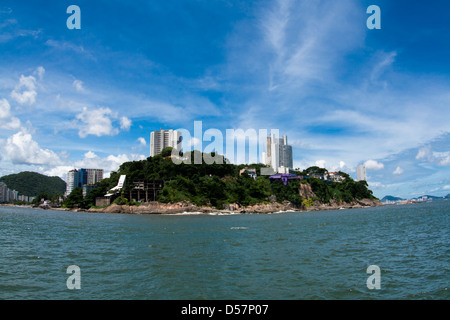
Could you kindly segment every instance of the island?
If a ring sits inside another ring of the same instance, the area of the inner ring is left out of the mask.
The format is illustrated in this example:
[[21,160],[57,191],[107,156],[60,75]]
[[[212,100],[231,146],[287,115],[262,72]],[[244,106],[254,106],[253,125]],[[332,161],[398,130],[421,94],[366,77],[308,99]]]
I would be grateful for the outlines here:
[[[64,201],[64,206],[67,210],[110,213],[149,214],[170,214],[191,212],[206,213],[269,213],[291,211],[307,211],[369,207],[382,205],[369,189],[366,181],[354,181],[349,174],[342,172],[328,172],[325,168],[313,167],[300,171],[295,170],[286,175],[261,175],[262,169],[267,167],[262,164],[239,165],[231,164],[224,158],[216,163],[209,164],[204,162],[198,164],[173,161],[173,148],[167,148],[160,154],[143,160],[126,162],[121,165],[118,171],[114,172],[91,188],[85,196],[80,188],[75,188]],[[179,155],[181,156],[194,158],[199,150]],[[219,155],[212,153],[208,155],[217,159]],[[202,153],[200,159],[206,159]]]

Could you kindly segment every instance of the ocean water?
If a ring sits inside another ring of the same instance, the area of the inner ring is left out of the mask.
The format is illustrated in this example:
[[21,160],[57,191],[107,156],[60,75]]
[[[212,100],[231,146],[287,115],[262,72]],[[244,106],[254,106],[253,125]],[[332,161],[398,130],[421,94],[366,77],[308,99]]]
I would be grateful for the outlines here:
[[[431,203],[359,209],[313,212],[237,215],[139,215],[78,213],[24,208],[0,207],[0,299],[92,299],[211,300],[384,299],[449,299],[449,225],[450,201],[436,201]],[[67,286],[67,268],[73,264],[80,268],[80,289],[69,290]],[[380,268],[380,290],[367,288],[367,267],[374,264]]]

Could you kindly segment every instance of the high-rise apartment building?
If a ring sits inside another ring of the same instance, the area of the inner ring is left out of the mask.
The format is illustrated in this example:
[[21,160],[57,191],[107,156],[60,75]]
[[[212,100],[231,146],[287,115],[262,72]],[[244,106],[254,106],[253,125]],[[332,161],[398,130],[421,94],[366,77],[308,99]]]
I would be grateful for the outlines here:
[[103,180],[103,169],[81,169],[81,171],[85,170],[86,174],[86,183],[82,184],[89,185],[93,185],[102,180]]
[[8,194],[8,188],[6,184],[2,182],[0,182],[0,203],[6,202],[9,201]]
[[79,170],[74,169],[69,171],[67,175],[66,190],[66,196],[70,194],[76,187],[80,187],[93,185],[102,180],[103,180],[103,169],[85,169],[83,168]]
[[182,138],[181,132],[176,130],[171,129],[167,130],[162,129],[159,131],[155,131],[151,132],[150,139],[150,156],[152,157],[158,154],[160,154],[163,149],[167,147],[170,147],[179,149]]
[[66,188],[66,196],[70,194],[73,190],[75,188],[79,186],[80,182],[80,175],[78,171],[79,170],[73,169],[75,170],[70,170],[67,175]]
[[264,163],[272,167],[276,173],[280,171],[280,167],[292,169],[293,167],[293,157],[292,146],[288,144],[286,135],[281,138],[277,138],[275,134],[271,134],[271,136],[267,138],[267,147],[265,155]]
[[366,173],[366,169],[364,164],[362,164],[357,167],[357,181],[366,181],[367,179]]

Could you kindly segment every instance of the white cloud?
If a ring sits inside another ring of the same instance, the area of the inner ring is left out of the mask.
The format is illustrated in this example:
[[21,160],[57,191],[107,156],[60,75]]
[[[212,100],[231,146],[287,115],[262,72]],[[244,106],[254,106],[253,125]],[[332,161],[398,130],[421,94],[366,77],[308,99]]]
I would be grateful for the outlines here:
[[122,163],[126,162],[133,161],[145,160],[147,158],[143,155],[135,154],[128,155],[124,154],[116,155],[110,155],[104,158],[100,157],[95,152],[89,151],[83,155],[83,159],[73,162],[67,161],[63,164],[56,165],[48,169],[41,168],[41,172],[46,175],[51,176],[58,176],[65,180],[67,176],[67,172],[73,169],[82,168],[103,169],[104,171],[103,177],[107,179],[112,171],[117,171]]
[[91,52],[87,50],[81,45],[76,45],[69,41],[59,41],[50,39],[45,42],[45,46],[46,45],[57,50],[64,51],[71,51],[77,54],[84,55],[82,56],[88,58],[96,61],[96,57]]
[[2,99],[1,101],[0,99],[0,119],[8,119],[10,116],[10,107],[9,103],[6,99]]
[[324,160],[317,160],[315,163],[316,166],[321,168],[325,168],[326,166],[326,161]]
[[426,146],[421,148],[420,148],[417,155],[416,154],[416,159],[418,160],[427,159],[427,160],[431,158],[431,148],[430,146]]
[[13,164],[26,164],[55,165],[60,165],[61,161],[57,154],[52,151],[48,149],[41,149],[37,142],[33,140],[31,134],[27,132],[20,131],[7,139],[6,144],[4,147],[5,154],[10,158]]
[[450,165],[450,152],[434,152],[431,150],[431,146],[428,145],[421,148],[420,148],[416,157],[417,160],[423,160],[437,164],[439,166],[445,166]]
[[3,100],[0,100],[0,128],[7,129],[16,129],[20,128],[21,123],[19,119],[11,116],[10,110],[10,106],[9,102],[5,99],[1,99]]
[[[378,81],[378,80],[381,76],[386,70],[388,68],[393,64],[398,53],[394,52],[386,53],[383,52],[378,54],[380,59],[375,66],[372,71],[371,77],[371,81],[374,83]],[[383,82],[383,85],[386,86],[386,82]]]
[[83,86],[83,82],[80,80],[74,80],[72,84],[75,88],[77,92],[83,93],[86,92],[85,88]]
[[450,185],[445,185],[443,188],[443,190],[450,190]]
[[121,130],[129,130],[132,123],[131,120],[124,116],[119,119],[117,113],[108,108],[101,107],[97,109],[88,109],[87,107],[83,107],[83,111],[76,115],[75,125],[79,130],[79,135],[82,139],[90,135],[103,136],[107,135],[112,136],[118,134],[120,130],[115,126],[119,125]]
[[45,68],[41,66],[40,66],[35,70],[34,74],[36,74],[38,76],[39,80],[42,80],[45,73]]
[[268,62],[270,78],[269,91],[288,85],[303,85],[309,80],[318,81],[329,78],[340,54],[354,48],[363,38],[362,28],[358,28],[356,22],[359,8],[350,2],[333,3],[321,1],[285,1],[281,0],[271,2],[271,7],[263,10],[259,19],[261,31],[265,41],[262,50],[269,50],[274,53],[273,58]]
[[114,113],[108,108],[101,108],[93,110],[89,110],[85,107],[83,107],[83,110],[80,114],[76,115],[76,119],[80,120],[82,124],[81,125],[79,131],[79,135],[82,139],[90,135],[102,136],[107,135],[115,135],[119,133],[118,129],[113,127],[111,117],[114,117]]
[[36,78],[32,76],[27,76],[21,75],[19,83],[11,93],[11,97],[20,104],[24,105],[25,104],[31,105],[35,103],[37,93],[36,88]]
[[120,128],[123,130],[129,130],[130,126],[131,128],[132,121],[128,118],[124,116],[122,118],[121,116],[120,123]]
[[103,169],[105,173],[110,173],[111,171],[115,171],[119,169],[119,168],[122,163],[130,161],[144,160],[147,158],[143,155],[134,154],[128,155],[124,154],[118,155],[110,155],[105,158],[100,157],[92,151],[88,151],[90,152],[85,153],[83,159],[78,161],[74,162],[74,167],[79,168],[94,168]]
[[186,147],[186,148],[200,146],[200,145],[202,141],[199,139],[195,137],[191,137],[190,141],[187,144],[187,146],[182,145],[184,146],[182,147]]
[[368,182],[369,188],[372,189],[378,190],[386,188],[387,186],[380,182]]
[[[437,165],[440,166],[446,166],[450,165],[450,154],[447,153],[447,155],[439,156],[437,158]],[[435,154],[436,156],[436,153]]]
[[66,181],[68,171],[72,170],[75,168],[73,166],[63,165],[59,165],[61,166],[56,166],[42,172],[44,174],[48,176],[57,176],[61,178]]
[[366,168],[367,169],[376,170],[380,170],[384,168],[384,164],[376,161],[374,160],[367,160],[364,164]]
[[398,166],[393,173],[395,175],[400,175],[404,173],[404,170],[400,167]]
[[141,145],[146,146],[146,140],[142,137],[140,137],[137,139]]

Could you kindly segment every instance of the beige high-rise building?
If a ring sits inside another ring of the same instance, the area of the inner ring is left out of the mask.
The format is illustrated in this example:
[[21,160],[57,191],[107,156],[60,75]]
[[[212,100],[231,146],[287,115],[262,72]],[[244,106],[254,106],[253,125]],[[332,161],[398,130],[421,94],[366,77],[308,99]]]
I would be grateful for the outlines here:
[[287,170],[285,168],[293,169],[293,159],[292,146],[288,145],[287,136],[283,136],[280,140],[275,134],[271,134],[271,136],[267,137],[267,143],[266,152],[264,155],[264,164],[272,167],[275,172],[279,172],[280,168],[283,167],[283,170]]
[[366,173],[366,169],[364,164],[362,164],[357,167],[357,181],[366,181],[367,179]]
[[151,132],[150,139],[150,156],[152,157],[158,154],[160,154],[163,149],[167,147],[177,148],[181,147],[179,145],[182,139],[182,135],[180,131],[175,130],[171,129],[167,130],[162,129],[159,131],[155,131]]

